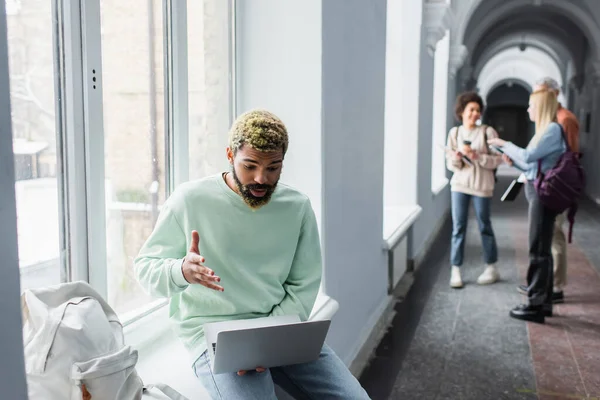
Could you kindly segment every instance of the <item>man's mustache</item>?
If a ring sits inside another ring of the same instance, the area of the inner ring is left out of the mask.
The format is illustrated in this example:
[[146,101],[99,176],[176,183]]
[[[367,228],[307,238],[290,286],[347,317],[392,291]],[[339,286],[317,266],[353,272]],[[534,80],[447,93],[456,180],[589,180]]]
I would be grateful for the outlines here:
[[257,190],[259,191],[268,190],[272,188],[272,185],[258,184],[248,184],[250,185],[245,185],[247,189],[252,190]]

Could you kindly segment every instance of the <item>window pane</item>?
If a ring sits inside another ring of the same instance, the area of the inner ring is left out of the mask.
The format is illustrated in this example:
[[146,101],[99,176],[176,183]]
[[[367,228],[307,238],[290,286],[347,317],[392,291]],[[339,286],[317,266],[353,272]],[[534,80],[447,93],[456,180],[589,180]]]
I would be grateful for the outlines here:
[[224,171],[228,168],[225,150],[227,145],[228,131],[230,123],[230,60],[229,31],[230,27],[229,14],[229,2],[224,0],[200,0],[187,2],[188,9],[187,16],[188,35],[189,141],[190,146],[189,161],[190,166],[189,177],[193,180]]
[[10,1],[6,3],[13,138],[13,147],[15,162],[18,241],[19,260],[21,273],[21,290],[60,283],[60,232],[62,227],[59,206],[57,169],[57,138],[56,115],[59,104],[55,96],[54,84],[55,70],[54,65],[53,18],[52,2],[47,0],[30,1]]
[[105,176],[107,211],[107,275],[109,304],[120,314],[131,312],[151,301],[137,282],[133,268],[133,261],[142,245],[151,232],[165,197],[166,164],[165,159],[163,43],[163,17],[161,0],[140,3],[135,1],[102,0],[101,5],[103,80],[103,100],[105,147]]

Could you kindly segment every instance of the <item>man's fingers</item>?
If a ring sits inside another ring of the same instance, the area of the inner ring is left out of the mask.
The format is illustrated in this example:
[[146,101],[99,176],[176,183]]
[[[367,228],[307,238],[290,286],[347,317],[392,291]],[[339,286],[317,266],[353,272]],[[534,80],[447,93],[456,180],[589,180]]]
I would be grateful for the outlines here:
[[196,230],[192,230],[192,237],[189,250],[190,253],[200,254],[199,247],[199,240],[200,242],[199,234]]
[[209,276],[215,276],[215,275],[214,271],[207,267],[203,265],[195,265],[194,267],[194,271],[195,273],[204,275]]
[[[262,367],[258,367],[254,370],[259,373],[262,373],[266,371],[266,369]],[[239,376],[244,376],[248,371],[245,370],[241,370],[237,372],[238,377]]]
[[221,279],[219,276],[215,275],[208,275],[200,273],[196,273],[195,276],[199,281],[213,282],[217,283],[221,281]]
[[187,254],[185,259],[190,263],[195,264],[199,266],[205,261],[204,257],[192,252],[191,252]]
[[199,283],[204,286],[210,289],[211,289],[222,292],[224,291],[224,288],[222,286],[215,284],[202,280],[200,280]]

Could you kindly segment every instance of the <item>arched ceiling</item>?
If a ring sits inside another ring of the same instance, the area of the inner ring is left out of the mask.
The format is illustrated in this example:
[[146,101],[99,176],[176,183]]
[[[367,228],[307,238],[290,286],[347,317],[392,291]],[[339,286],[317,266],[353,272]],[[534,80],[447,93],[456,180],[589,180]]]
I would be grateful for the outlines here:
[[502,80],[495,83],[489,90],[488,97],[498,88],[505,85],[509,87],[518,86],[527,92],[528,94],[532,92],[532,87],[529,83],[517,78],[507,78]]
[[513,80],[525,83],[531,89],[540,78],[548,76],[554,78],[562,87],[563,83],[563,78],[559,67],[551,57],[547,53],[535,48],[528,48],[522,52],[516,48],[510,48],[499,53],[490,59],[482,69],[478,81],[478,89],[480,94],[484,99],[500,82]]
[[[530,47],[536,48],[549,55],[558,66],[564,79],[568,79],[567,70],[573,75],[583,74],[587,60],[599,60],[600,40],[600,28],[596,21],[594,12],[589,7],[589,1],[583,0],[471,0],[452,3],[456,16],[453,43],[464,44],[469,54],[465,63],[476,75],[471,77],[477,79],[487,62],[494,55],[494,51],[501,51],[517,45],[519,35],[525,35],[520,38]],[[568,68],[569,64],[575,68]]]
[[559,67],[563,73],[563,77],[568,75],[569,65],[573,60],[571,51],[560,43],[556,41],[553,46],[548,44],[553,38],[540,33],[526,32],[524,33],[518,33],[510,34],[500,38],[484,47],[482,52],[473,55],[477,62],[474,66],[473,73],[474,76],[479,76],[482,69],[492,57],[505,50],[512,48],[518,48],[523,44],[528,48],[535,48],[544,52],[550,56]]

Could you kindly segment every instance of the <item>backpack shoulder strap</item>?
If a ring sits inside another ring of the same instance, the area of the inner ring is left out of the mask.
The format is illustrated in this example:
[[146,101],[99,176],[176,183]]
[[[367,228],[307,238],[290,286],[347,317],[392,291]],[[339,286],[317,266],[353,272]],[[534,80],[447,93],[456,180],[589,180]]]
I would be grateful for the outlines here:
[[483,124],[482,127],[485,139],[485,145],[487,153],[488,154],[492,154],[491,150],[490,152],[490,147],[487,142],[487,140],[489,140],[488,134],[488,130],[489,126],[485,124]]
[[568,139],[566,135],[566,133],[563,127],[560,123],[557,122],[558,125],[560,129],[562,138],[565,143],[567,151],[568,152],[572,151],[569,145]]

